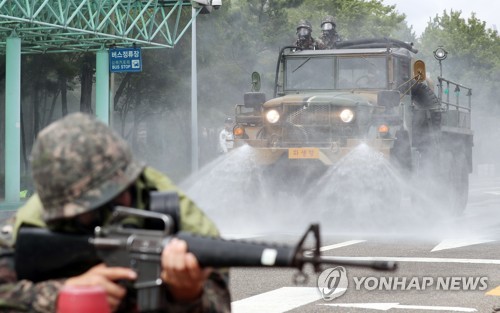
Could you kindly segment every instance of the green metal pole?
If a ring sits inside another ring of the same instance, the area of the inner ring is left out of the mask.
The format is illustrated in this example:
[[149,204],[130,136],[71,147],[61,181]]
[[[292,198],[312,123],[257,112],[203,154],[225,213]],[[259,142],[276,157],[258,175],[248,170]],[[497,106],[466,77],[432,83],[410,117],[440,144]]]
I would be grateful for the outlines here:
[[[114,120],[113,122],[114,115],[113,117],[114,111],[114,97],[115,81],[115,77],[114,73],[110,73],[109,76],[110,77],[109,84],[109,126],[110,124],[113,128],[114,126]],[[109,58],[108,61],[109,63]]]
[[96,52],[96,115],[100,120],[109,125],[109,110],[110,106],[109,99],[110,88],[109,83],[109,60],[108,51],[105,49]]
[[20,90],[21,82],[21,40],[16,34],[6,39],[6,72],[5,117],[5,205],[19,203],[20,195],[20,136],[20,117],[21,94]]
[[191,169],[192,173],[197,173],[199,165],[198,148],[198,114],[197,91],[197,62],[196,19],[197,11],[192,7],[192,23],[191,27],[192,29],[191,72],[191,78],[192,82],[191,89],[191,148]]

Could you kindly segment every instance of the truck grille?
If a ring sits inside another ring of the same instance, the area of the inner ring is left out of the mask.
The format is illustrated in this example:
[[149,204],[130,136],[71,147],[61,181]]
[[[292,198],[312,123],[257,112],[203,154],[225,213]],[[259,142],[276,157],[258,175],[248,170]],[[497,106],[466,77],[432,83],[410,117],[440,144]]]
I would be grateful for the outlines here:
[[344,138],[352,136],[356,133],[356,127],[355,123],[351,123],[347,124],[342,122],[339,117],[340,111],[343,109],[333,105],[308,105],[310,106],[292,107],[287,107],[286,117],[283,132],[283,137],[284,141],[292,143],[317,142],[329,142],[338,141]]

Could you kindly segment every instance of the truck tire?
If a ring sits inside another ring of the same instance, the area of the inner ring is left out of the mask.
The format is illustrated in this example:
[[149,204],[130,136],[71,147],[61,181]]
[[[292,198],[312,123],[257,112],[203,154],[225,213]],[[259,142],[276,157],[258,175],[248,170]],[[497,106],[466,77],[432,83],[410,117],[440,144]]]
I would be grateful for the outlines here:
[[[433,92],[429,86],[423,83],[418,83],[413,86],[411,91],[412,99],[416,104],[422,108],[435,110],[440,108],[440,103],[438,98],[434,92]],[[440,126],[440,119],[439,124],[435,126]]]

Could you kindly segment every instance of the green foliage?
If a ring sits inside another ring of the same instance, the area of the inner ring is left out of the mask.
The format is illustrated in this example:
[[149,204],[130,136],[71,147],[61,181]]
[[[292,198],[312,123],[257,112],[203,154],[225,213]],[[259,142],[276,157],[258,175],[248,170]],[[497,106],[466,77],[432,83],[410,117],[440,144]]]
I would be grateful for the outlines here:
[[[244,93],[251,90],[251,72],[258,71],[262,78],[262,90],[269,99],[272,95],[277,57],[280,48],[292,44],[296,38],[296,25],[300,19],[309,19],[313,26],[313,37],[319,37],[321,19],[327,15],[333,15],[336,20],[338,31],[343,39],[356,39],[366,37],[391,37],[405,41],[416,42],[415,33],[405,20],[405,15],[398,13],[396,6],[386,5],[380,0],[224,0],[221,8],[206,15],[199,15],[197,19],[198,105],[199,128],[220,129],[225,117],[233,114],[235,104],[242,103]],[[140,132],[147,126],[147,149],[135,149],[139,156],[178,179],[189,173],[190,136],[191,72],[191,30],[187,31],[174,49],[143,50],[143,73],[115,74],[116,108],[118,118],[115,127],[136,146]],[[488,99],[500,99],[500,44],[497,32],[486,28],[484,23],[472,15],[469,19],[462,18],[460,12],[445,12],[441,16],[437,16],[430,22],[416,47],[420,50],[419,57],[426,61],[428,70],[434,78],[439,68],[431,53],[441,44],[449,53],[448,59],[443,62],[444,76],[465,83],[474,82],[475,100],[477,94],[488,95]],[[61,88],[61,80],[70,90],[76,85],[84,58],[80,54],[46,56],[28,56],[23,59],[23,110],[28,108],[39,113],[38,125],[31,128],[43,127],[51,118],[53,108]],[[186,21],[191,18],[191,8],[182,12],[181,20]],[[25,111],[27,124],[35,121],[33,114]],[[483,101],[481,105],[488,106],[491,101]],[[53,113],[56,118],[61,113]]]
[[424,55],[430,59],[434,50],[439,46],[443,46],[448,51],[450,60],[444,62],[454,62],[457,66],[453,66],[449,69],[451,74],[456,77],[461,77],[470,73],[490,79],[498,75],[500,67],[500,39],[497,32],[486,28],[486,23],[480,20],[473,14],[468,19],[462,18],[460,11],[452,11],[448,14],[445,10],[442,16],[436,16],[427,26],[421,38]]
[[402,21],[397,27],[395,31],[392,32],[391,37],[401,40],[406,42],[417,43],[417,38],[412,26],[408,26],[407,22],[406,21]]
[[340,35],[345,39],[356,39],[370,37],[392,37],[396,34],[405,18],[405,14],[400,14],[395,11],[395,6],[385,5],[379,0],[371,0],[367,1],[359,0],[305,0],[303,4],[297,9],[291,9],[290,16],[295,22],[303,18],[309,19],[313,25],[313,34],[320,37],[320,27],[321,19],[327,15],[333,15],[337,22],[337,29]]
[[449,12],[444,11],[442,15],[434,17],[428,24],[421,38],[422,43],[420,49],[426,61],[428,70],[434,78],[439,75],[439,64],[433,57],[432,53],[438,46],[442,46],[449,53],[447,58],[442,61],[443,76],[472,88],[472,127],[474,131],[474,163],[497,163],[498,159],[499,148],[490,139],[500,137],[500,129],[498,125],[500,113],[500,38],[497,31],[486,28],[485,22],[480,20],[473,14],[467,18],[462,17],[460,11],[453,11]]
[[449,53],[447,59],[442,62],[443,76],[472,86],[476,107],[487,106],[491,109],[493,101],[496,111],[500,109],[500,102],[494,99],[499,99],[500,81],[500,38],[497,31],[486,28],[486,23],[480,20],[473,14],[468,18],[463,18],[460,11],[452,11],[448,14],[445,10],[441,16],[436,16],[428,24],[421,38],[421,52],[428,65],[428,69],[435,78],[439,74],[438,63],[433,57],[433,52],[438,46],[442,46]]

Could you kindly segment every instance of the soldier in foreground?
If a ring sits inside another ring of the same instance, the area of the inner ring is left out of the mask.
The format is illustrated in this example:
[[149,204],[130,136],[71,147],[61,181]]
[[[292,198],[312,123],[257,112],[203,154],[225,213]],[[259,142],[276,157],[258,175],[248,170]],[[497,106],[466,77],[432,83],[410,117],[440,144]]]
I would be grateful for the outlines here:
[[[46,227],[54,231],[91,234],[96,226],[105,225],[113,207],[119,205],[145,209],[148,203],[148,192],[152,190],[164,191],[169,190],[178,192],[180,203],[180,229],[206,236],[219,236],[218,230],[205,214],[164,175],[134,159],[126,142],[105,125],[94,118],[80,113],[74,113],[50,125],[40,132],[32,151],[31,164],[37,193],[16,213],[9,242],[0,239],[0,312],[55,312],[58,292],[64,286],[100,286],[106,291],[108,303],[112,312],[134,312],[134,301],[126,295],[126,289],[117,281],[122,280],[134,281],[138,274],[129,268],[107,267],[103,264],[96,265],[79,276],[36,282],[17,279],[14,268],[12,251],[15,247],[16,234],[21,227]],[[195,256],[187,251],[187,246],[184,241],[175,239],[164,248],[161,257],[161,275],[167,307],[166,312],[230,312],[230,296],[228,288],[228,272],[209,269],[201,269]],[[128,220],[127,227],[140,227],[140,220]]]
[[308,49],[313,50],[318,49],[318,45],[316,41],[312,36],[312,27],[311,23],[307,20],[301,20],[298,25],[297,28],[297,39],[295,43],[295,46],[305,49]]
[[340,37],[336,30],[336,24],[334,20],[333,16],[328,15],[323,19],[321,23],[322,35],[318,40],[318,45],[319,49],[333,49],[338,41],[340,41]]

